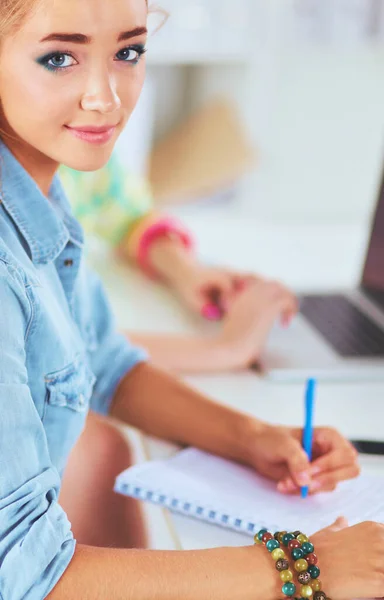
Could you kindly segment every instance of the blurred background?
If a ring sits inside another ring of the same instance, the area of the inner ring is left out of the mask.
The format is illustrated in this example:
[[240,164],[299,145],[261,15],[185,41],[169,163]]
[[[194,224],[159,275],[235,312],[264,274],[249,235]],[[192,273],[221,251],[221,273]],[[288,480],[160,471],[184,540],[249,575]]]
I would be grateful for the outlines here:
[[383,160],[384,104],[384,0],[159,0],[159,5],[152,3],[148,49],[148,77],[144,93],[129,125],[119,142],[117,152],[130,169],[150,179],[157,204],[185,217],[195,214],[223,215],[279,224],[368,223],[373,209]]

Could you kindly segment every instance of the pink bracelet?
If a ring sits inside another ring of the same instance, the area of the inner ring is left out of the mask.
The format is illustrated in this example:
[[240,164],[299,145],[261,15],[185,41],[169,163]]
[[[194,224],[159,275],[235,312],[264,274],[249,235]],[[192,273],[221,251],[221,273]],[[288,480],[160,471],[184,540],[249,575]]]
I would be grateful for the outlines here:
[[150,263],[149,256],[150,249],[152,245],[158,238],[165,237],[172,238],[176,237],[185,248],[189,250],[193,250],[194,244],[193,239],[190,233],[181,225],[175,220],[171,218],[164,218],[154,223],[144,231],[140,239],[137,254],[137,262],[140,268],[148,275],[153,278],[157,278],[157,273]]

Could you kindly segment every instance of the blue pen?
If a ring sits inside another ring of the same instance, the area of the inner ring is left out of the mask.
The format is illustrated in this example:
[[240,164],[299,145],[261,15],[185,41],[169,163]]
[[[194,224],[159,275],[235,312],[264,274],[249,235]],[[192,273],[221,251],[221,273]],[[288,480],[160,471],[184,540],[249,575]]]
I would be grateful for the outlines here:
[[[310,462],[312,459],[313,427],[313,421],[315,397],[316,385],[316,380],[312,378],[307,381],[305,397],[305,420],[302,443],[303,448],[307,455]],[[308,486],[306,486],[301,488],[301,497],[305,499],[308,495]]]

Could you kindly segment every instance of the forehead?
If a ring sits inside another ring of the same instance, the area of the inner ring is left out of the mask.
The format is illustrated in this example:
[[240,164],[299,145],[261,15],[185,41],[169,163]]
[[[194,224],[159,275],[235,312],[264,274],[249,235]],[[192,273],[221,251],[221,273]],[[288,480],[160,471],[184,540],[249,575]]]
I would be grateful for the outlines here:
[[41,0],[37,4],[20,29],[19,33],[32,39],[41,38],[51,33],[81,33],[93,37],[100,35],[115,35],[122,31],[127,31],[145,25],[148,11],[146,0]]

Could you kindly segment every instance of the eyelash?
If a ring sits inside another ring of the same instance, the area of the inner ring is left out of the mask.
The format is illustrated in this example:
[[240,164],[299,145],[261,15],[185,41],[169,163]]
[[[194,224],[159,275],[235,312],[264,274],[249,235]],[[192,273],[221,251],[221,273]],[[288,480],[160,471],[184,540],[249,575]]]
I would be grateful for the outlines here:
[[[56,73],[61,71],[62,72],[76,65],[72,64],[67,66],[55,66],[49,63],[53,58],[62,57],[70,57],[74,60],[76,60],[71,53],[72,52],[51,52],[50,54],[38,59],[38,63],[50,71]],[[136,44],[121,49],[115,56],[117,56],[123,52],[128,51],[130,52],[133,51],[137,53],[137,57],[133,60],[123,60],[117,59],[117,62],[125,62],[131,65],[135,65],[138,64],[141,58],[147,50],[143,44]]]

